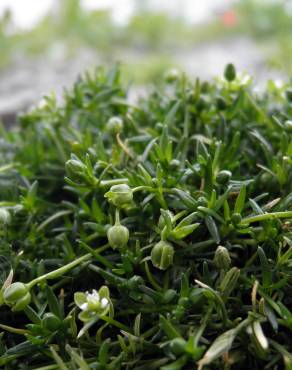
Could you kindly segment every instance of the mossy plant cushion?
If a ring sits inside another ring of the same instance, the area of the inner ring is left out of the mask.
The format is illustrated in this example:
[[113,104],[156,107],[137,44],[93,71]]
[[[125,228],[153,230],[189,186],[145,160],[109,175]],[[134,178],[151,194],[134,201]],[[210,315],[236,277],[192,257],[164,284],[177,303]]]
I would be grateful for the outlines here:
[[182,74],[171,72],[164,83],[156,86],[136,103],[129,103],[117,67],[106,73],[101,69],[78,80],[72,89],[64,94],[63,103],[59,104],[53,96],[48,96],[39,106],[20,118],[20,127],[9,132],[1,131],[0,182],[1,260],[0,329],[0,369],[76,370],[159,369],[165,370],[190,369],[291,369],[292,365],[292,108],[292,87],[269,82],[265,90],[256,93],[250,77],[238,75],[232,65],[228,65],[223,76],[211,82],[191,81]]

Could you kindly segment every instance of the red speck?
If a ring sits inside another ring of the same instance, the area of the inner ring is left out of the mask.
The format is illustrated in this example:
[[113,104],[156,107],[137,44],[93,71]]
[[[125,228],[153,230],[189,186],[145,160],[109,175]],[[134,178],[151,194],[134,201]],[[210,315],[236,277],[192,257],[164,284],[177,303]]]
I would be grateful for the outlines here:
[[233,10],[229,10],[225,12],[224,13],[222,16],[222,20],[223,24],[227,27],[234,27],[237,23],[237,19],[236,12]]

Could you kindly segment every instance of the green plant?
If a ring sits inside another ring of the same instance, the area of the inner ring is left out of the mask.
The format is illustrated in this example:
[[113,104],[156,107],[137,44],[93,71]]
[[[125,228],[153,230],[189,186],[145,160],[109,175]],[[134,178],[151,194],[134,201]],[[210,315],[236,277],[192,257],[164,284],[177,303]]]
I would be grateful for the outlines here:
[[[191,369],[227,369],[235,366],[239,369],[291,368],[292,293],[292,192],[292,155],[291,124],[291,85],[278,86],[271,82],[262,94],[255,94],[250,77],[242,76],[230,65],[226,76],[213,82],[190,81],[182,74],[177,74],[152,92],[135,104],[129,103],[117,66],[107,73],[101,69],[78,80],[71,91],[67,91],[60,106],[52,95],[29,113],[20,117],[20,127],[10,132],[1,129],[0,183],[2,287],[0,297],[1,306],[0,365],[3,369],[65,370],[82,369]],[[114,116],[118,129],[108,126]]]

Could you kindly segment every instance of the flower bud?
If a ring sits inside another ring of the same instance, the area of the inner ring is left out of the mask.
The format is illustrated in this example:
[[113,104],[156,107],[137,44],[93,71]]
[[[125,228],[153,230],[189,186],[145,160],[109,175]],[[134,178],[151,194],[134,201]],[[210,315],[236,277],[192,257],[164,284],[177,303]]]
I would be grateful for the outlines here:
[[140,285],[144,285],[145,283],[142,277],[137,275],[135,275],[126,281],[126,287],[131,291],[132,291],[136,290],[139,286]]
[[292,132],[292,121],[290,120],[286,120],[284,123],[285,128],[290,132]]
[[18,300],[12,308],[12,311],[21,311],[27,307],[31,301],[31,295],[29,291],[27,294]]
[[81,142],[80,144],[77,140],[73,140],[75,141],[70,142],[71,148],[73,152],[77,152],[78,153],[82,147]]
[[236,71],[234,65],[230,63],[231,64],[227,64],[226,68],[225,66],[224,75],[225,79],[230,82],[234,80],[236,77]]
[[115,225],[111,227],[110,227],[107,232],[108,241],[110,245],[113,249],[123,247],[127,245],[129,238],[129,231],[127,227],[120,225]]
[[65,167],[68,174],[72,176],[73,175],[83,172],[86,167],[80,160],[76,159],[70,159],[65,163]]
[[151,252],[151,260],[153,265],[158,268],[162,270],[166,270],[167,268],[173,264],[174,249],[172,245],[168,242],[162,240],[156,244],[153,248]]
[[240,270],[236,267],[233,267],[226,273],[222,281],[221,281],[219,289],[225,297],[228,297],[235,287],[237,283],[240,274]]
[[219,269],[228,270],[231,264],[231,261],[229,253],[227,249],[223,246],[218,246],[216,250],[214,258],[214,262],[217,268]]
[[113,185],[110,189],[105,195],[105,197],[109,199],[115,206],[120,207],[127,205],[132,202],[133,198],[133,192],[131,188],[126,184],[120,184],[116,185]]
[[14,302],[23,297],[28,291],[28,290],[27,286],[23,283],[19,282],[15,282],[7,287],[4,292],[4,300],[8,302]]
[[171,352],[175,355],[181,355],[185,350],[187,342],[182,338],[177,337],[177,338],[172,339],[169,345]]
[[43,318],[41,324],[44,329],[49,331],[50,332],[55,332],[59,328],[61,324],[61,320],[55,314],[51,313],[46,313]]
[[20,282],[15,282],[7,287],[4,292],[3,298],[5,303],[12,308],[13,311],[20,311],[24,309],[30,302],[31,298],[28,287],[24,284]]
[[165,75],[165,81],[168,83],[172,83],[178,80],[180,76],[180,72],[176,69],[174,68],[167,71],[167,73]]
[[174,170],[178,169],[181,163],[180,161],[176,159],[172,159],[169,164],[170,168]]
[[108,121],[106,127],[107,132],[114,135],[115,134],[121,133],[123,129],[123,121],[120,117],[116,116],[112,116]]
[[231,220],[234,225],[236,225],[240,223],[242,219],[241,215],[239,214],[241,213],[233,213],[231,217]]
[[0,224],[4,225],[8,225],[11,221],[11,216],[8,210],[4,208],[0,208]]
[[216,182],[221,185],[223,185],[227,184],[230,179],[232,175],[233,174],[229,171],[227,170],[223,170],[219,172],[216,177]]

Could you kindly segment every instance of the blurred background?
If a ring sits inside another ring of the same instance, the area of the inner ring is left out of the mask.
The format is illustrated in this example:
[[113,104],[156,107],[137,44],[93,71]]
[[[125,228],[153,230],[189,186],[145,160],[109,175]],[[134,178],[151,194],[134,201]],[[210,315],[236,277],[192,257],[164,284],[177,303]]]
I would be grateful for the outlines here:
[[16,114],[37,103],[43,95],[53,90],[60,96],[63,88],[71,85],[79,74],[98,65],[111,65],[117,61],[121,62],[125,80],[134,85],[132,100],[154,82],[159,83],[168,69],[175,68],[187,72],[190,76],[206,79],[222,73],[225,63],[233,62],[239,71],[246,71],[253,76],[258,86],[266,83],[270,79],[282,80],[290,77],[292,73],[292,0],[117,0],[0,0],[0,119],[5,123],[15,121]]

